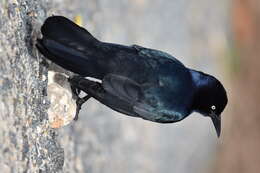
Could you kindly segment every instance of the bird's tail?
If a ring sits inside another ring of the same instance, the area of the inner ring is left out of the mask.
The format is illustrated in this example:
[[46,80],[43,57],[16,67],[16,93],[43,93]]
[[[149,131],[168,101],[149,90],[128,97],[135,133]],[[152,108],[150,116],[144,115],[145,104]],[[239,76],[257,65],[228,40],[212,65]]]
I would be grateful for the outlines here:
[[92,36],[88,31],[74,23],[68,19],[64,17],[60,16],[53,16],[46,19],[46,20],[41,28],[42,35],[43,35],[42,39],[38,39],[36,45],[39,51],[47,58],[66,69],[78,74],[85,75],[94,76],[99,74],[89,74],[96,71],[95,66],[97,63],[95,59],[96,57],[96,47],[102,43]]

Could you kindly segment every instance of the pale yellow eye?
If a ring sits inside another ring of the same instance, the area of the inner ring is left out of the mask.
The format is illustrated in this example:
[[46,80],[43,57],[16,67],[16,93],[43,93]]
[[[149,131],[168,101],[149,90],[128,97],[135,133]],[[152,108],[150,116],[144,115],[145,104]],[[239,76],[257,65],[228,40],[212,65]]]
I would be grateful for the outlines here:
[[212,105],[211,108],[212,110],[216,110],[216,106],[214,105]]

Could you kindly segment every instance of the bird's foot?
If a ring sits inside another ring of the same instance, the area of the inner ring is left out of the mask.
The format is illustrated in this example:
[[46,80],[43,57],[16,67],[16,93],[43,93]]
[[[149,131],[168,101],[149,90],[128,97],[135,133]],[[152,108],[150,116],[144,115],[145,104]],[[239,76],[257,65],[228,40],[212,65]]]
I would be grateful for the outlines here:
[[92,97],[89,95],[84,96],[86,97],[80,98],[79,95],[76,101],[76,107],[77,105],[76,110],[76,114],[74,118],[75,121],[78,120],[79,114],[80,109],[81,111],[81,106],[90,98]]
[[71,85],[71,89],[73,94],[73,96],[76,100],[76,114],[74,118],[75,121],[78,120],[79,114],[80,109],[81,111],[81,106],[90,98],[92,97],[89,94],[82,98],[79,96],[81,91],[81,89],[79,89],[78,82],[79,84],[80,80],[85,79],[82,77],[77,75],[77,76],[70,77],[68,80],[69,81]]
[[74,99],[75,97],[76,101],[79,97],[79,93],[80,95],[81,90],[76,87],[75,86],[71,84],[71,89],[73,96]]

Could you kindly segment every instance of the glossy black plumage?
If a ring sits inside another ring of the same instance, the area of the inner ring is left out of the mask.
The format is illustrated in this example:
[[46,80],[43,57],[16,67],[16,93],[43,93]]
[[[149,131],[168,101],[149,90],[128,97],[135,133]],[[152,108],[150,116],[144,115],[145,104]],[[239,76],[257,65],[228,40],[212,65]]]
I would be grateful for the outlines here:
[[[182,120],[192,112],[196,111],[212,118],[218,134],[220,134],[220,115],[227,103],[226,91],[220,82],[212,76],[188,68],[175,58],[164,52],[135,45],[131,46],[126,46],[115,44],[102,42],[93,37],[88,31],[78,26],[66,18],[59,16],[54,16],[47,19],[41,29],[43,37],[39,39],[36,46],[43,55],[57,64],[81,76],[72,78],[70,81],[73,86],[84,91],[102,103],[118,111],[131,116],[140,117],[147,120],[162,123],[170,123]],[[82,78],[84,77],[93,77],[102,80],[102,83],[98,83]]]

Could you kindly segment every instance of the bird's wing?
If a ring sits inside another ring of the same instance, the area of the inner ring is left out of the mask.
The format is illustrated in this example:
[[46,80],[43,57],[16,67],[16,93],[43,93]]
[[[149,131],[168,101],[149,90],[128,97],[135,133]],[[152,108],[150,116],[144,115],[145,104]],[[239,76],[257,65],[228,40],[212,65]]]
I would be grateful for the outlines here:
[[182,63],[177,59],[171,55],[165,52],[158,50],[147,48],[137,45],[132,45],[132,47],[136,49],[138,53],[138,54],[149,57],[162,58],[167,58],[172,60],[176,63],[183,66],[185,65]]
[[130,79],[123,76],[112,74],[108,74],[103,78],[102,83],[103,88],[109,93],[113,94],[113,95],[129,102],[130,103],[134,103],[138,101],[140,99],[142,92],[141,86],[134,81]]
[[102,85],[105,91],[114,96],[122,100],[127,102],[131,105],[134,112],[144,119],[156,122],[164,123],[168,123],[178,121],[180,117],[179,113],[173,111],[169,111],[161,107],[161,109],[157,109],[155,105],[159,104],[153,102],[159,102],[162,100],[157,100],[153,98],[152,102],[149,98],[146,98],[145,93],[146,88],[147,90],[147,86],[145,87],[126,77],[118,75],[112,74],[108,74],[110,75],[105,76],[103,80],[102,81]]

